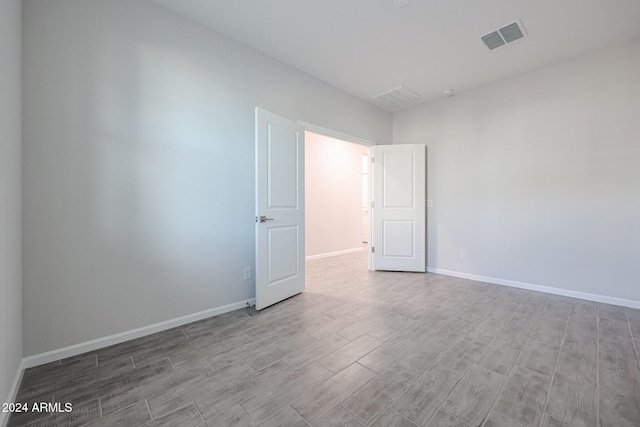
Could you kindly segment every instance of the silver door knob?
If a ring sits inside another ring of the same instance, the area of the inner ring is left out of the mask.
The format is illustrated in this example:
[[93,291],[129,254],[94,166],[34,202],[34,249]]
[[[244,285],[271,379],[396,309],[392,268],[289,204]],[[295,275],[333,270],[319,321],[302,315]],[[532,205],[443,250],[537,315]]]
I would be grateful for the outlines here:
[[267,218],[266,216],[260,216],[259,221],[260,223],[264,223],[268,221],[272,221],[275,219],[271,218]]

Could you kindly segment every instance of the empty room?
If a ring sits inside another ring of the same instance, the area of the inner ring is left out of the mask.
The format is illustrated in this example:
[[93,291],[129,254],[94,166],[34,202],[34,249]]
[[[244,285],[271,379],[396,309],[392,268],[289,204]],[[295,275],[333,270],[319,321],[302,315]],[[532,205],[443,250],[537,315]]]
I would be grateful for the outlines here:
[[637,0],[488,0],[484,1],[388,0],[0,0],[0,427],[97,426],[319,426],[597,427],[640,426],[640,5]]

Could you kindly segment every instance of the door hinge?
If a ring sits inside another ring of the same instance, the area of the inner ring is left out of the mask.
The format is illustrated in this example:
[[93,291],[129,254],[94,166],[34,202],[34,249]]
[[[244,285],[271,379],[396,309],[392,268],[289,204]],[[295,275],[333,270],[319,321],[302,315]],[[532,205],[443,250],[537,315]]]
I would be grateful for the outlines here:
[[372,246],[371,248],[371,252],[374,253],[375,253],[375,247]]

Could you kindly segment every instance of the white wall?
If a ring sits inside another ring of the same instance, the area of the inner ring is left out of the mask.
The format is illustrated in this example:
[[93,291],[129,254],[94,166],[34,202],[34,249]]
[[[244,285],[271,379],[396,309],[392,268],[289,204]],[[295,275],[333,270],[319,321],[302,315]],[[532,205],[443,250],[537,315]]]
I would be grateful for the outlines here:
[[243,267],[254,265],[254,106],[259,106],[287,117],[375,141],[391,140],[391,114],[350,96],[311,77],[144,0],[25,0],[25,125],[24,129],[25,267],[25,354],[32,355],[254,297],[254,281],[243,281]]
[[[435,200],[428,219],[429,268],[439,269],[639,301],[638,265],[640,255],[640,39],[620,46],[563,62],[455,96],[398,113],[394,117],[394,143],[426,143],[428,147],[428,198]],[[462,260],[459,255],[461,249],[468,250],[468,260]]]
[[305,132],[305,244],[307,257],[352,250],[362,249],[362,155],[368,152],[368,147],[310,132]]
[[[0,3],[0,235],[0,403],[8,401],[12,383],[16,375],[22,356],[22,302],[21,267],[21,76],[21,41],[22,13],[20,0],[5,0]],[[0,413],[0,426],[7,415]]]

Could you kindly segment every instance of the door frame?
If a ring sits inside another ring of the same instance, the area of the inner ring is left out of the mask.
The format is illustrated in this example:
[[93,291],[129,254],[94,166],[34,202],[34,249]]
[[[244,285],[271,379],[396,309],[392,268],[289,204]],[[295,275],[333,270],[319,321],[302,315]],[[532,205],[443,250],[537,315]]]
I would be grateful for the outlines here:
[[[373,239],[371,215],[372,216],[371,202],[372,198],[372,183],[371,156],[372,158],[371,148],[379,144],[372,141],[336,131],[306,122],[298,120],[297,122],[305,129],[303,130],[323,135],[329,137],[369,147],[368,153],[369,161],[369,173],[367,197],[368,198],[367,203],[369,207],[367,216],[368,222],[368,247],[372,247],[372,237]],[[368,269],[372,271],[372,255],[371,250],[367,250]],[[306,233],[306,229],[302,231]]]

